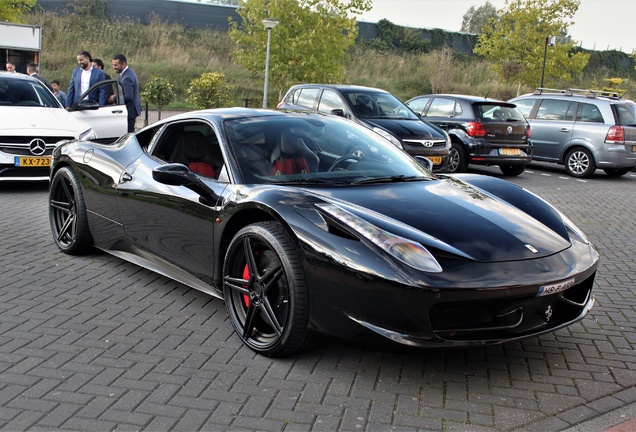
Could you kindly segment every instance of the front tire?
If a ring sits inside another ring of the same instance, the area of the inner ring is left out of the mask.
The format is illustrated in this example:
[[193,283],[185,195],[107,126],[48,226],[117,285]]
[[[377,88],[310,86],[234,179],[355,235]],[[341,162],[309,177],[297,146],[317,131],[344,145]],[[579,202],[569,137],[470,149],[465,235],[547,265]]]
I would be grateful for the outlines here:
[[259,354],[272,357],[279,357],[294,354],[306,348],[310,342],[308,326],[309,316],[309,301],[306,279],[299,255],[290,237],[279,222],[262,222],[246,226],[235,235],[228,248],[223,267],[223,285],[224,299],[232,325],[244,344]]
[[524,172],[526,165],[524,164],[506,164],[504,165],[500,165],[499,167],[503,174],[507,176],[517,176]]
[[68,167],[63,167],[56,172],[51,182],[49,194],[49,214],[50,224],[54,241],[61,251],[68,254],[81,254],[90,251],[93,246],[93,240],[89,228],[84,199],[80,183],[75,173]]
[[570,176],[580,178],[587,178],[592,176],[596,170],[596,165],[593,156],[587,149],[581,148],[575,148],[568,153],[565,159],[565,169]]

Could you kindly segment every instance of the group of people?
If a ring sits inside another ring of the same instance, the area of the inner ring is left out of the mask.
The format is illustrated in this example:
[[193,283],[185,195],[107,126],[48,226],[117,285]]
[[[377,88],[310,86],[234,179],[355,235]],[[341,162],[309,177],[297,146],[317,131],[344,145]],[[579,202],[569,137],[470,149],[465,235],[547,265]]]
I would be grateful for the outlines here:
[[[79,50],[76,55],[78,67],[73,70],[66,95],[61,89],[59,80],[54,80],[49,83],[46,79],[38,74],[38,66],[34,63],[29,63],[26,68],[27,74],[39,80],[50,89],[66,109],[70,109],[87,90],[96,83],[112,79],[109,75],[104,72],[104,64],[102,60],[97,58],[93,59],[90,53],[85,50]],[[128,66],[126,57],[122,54],[117,54],[112,59],[112,67],[119,76],[118,82],[122,86],[124,101],[128,114],[128,132],[134,132],[136,118],[141,114],[141,103],[138,79],[134,71]],[[88,94],[88,99],[96,102],[101,106],[120,103],[118,96],[113,90],[113,86],[103,85]],[[16,73],[16,65],[7,60],[6,71]]]

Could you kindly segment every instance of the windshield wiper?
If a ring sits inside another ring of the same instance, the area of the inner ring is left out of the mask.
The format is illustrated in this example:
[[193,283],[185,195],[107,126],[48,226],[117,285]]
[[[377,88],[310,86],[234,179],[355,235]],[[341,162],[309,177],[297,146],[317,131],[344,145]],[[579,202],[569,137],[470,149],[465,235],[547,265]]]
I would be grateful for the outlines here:
[[280,181],[272,182],[269,184],[287,184],[291,183],[298,184],[332,184],[335,182],[322,179],[318,178],[312,179],[306,179],[302,178],[304,179],[291,179]]
[[384,177],[379,177],[369,178],[352,182],[351,184],[361,184],[384,183],[406,182],[413,181],[421,181],[430,180],[429,178],[420,176],[416,176],[394,175],[396,176]]

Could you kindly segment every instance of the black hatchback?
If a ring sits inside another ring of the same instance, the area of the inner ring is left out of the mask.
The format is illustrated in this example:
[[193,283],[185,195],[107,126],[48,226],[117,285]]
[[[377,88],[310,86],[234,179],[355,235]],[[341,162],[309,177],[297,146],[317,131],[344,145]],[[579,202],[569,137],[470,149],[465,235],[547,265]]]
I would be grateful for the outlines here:
[[438,126],[447,132],[451,139],[452,147],[447,172],[465,172],[469,164],[498,165],[504,175],[517,176],[523,172],[527,164],[531,162],[532,146],[530,140],[530,126],[515,104],[489,98],[464,95],[436,94],[416,96],[405,103],[423,119]]
[[437,126],[423,121],[401,101],[389,92],[375,88],[351,85],[307,84],[300,84],[291,87],[277,107],[287,109],[298,109],[315,111],[345,117],[376,132],[412,156],[423,156],[432,161],[434,172],[443,170],[448,161],[451,147],[450,140],[447,134]]

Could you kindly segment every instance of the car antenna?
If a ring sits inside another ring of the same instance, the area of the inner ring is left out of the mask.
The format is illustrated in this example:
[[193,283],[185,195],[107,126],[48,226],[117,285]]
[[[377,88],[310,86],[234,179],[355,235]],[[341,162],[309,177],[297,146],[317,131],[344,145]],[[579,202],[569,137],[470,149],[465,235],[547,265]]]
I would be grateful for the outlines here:
[[488,96],[492,88],[489,88],[484,97],[484,99],[488,99]]

